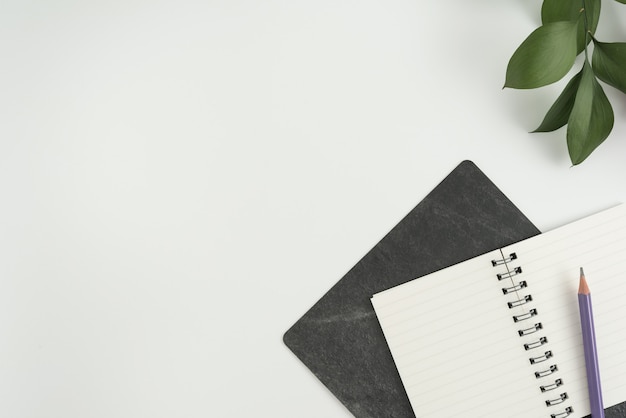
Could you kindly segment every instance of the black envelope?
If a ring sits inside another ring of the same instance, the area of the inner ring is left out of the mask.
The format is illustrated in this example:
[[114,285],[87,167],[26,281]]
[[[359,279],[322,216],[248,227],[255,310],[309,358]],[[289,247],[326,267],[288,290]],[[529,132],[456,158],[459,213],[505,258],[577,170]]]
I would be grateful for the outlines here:
[[481,254],[537,234],[538,230],[492,182],[471,161],[464,161],[458,166],[404,218],[301,318],[284,334],[284,342],[296,355],[351,412],[357,418],[389,417],[410,418],[414,416],[373,309],[370,299],[373,294]]

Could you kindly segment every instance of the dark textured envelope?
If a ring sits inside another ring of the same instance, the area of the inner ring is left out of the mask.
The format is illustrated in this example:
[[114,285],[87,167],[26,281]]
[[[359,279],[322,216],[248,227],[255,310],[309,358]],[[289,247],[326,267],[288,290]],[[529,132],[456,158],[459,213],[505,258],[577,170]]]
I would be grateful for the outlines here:
[[284,334],[284,342],[296,355],[351,412],[356,418],[410,418],[414,416],[369,299],[373,294],[486,252],[538,234],[538,230],[472,162],[464,161],[457,167],[405,217],[300,319]]

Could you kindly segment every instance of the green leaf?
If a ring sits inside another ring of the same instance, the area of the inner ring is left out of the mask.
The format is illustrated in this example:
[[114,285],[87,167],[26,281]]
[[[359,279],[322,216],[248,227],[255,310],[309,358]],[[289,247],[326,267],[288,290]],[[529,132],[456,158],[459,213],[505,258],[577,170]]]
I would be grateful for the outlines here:
[[592,60],[593,70],[599,79],[625,93],[626,93],[626,43],[606,43],[600,42],[594,39],[594,50]]
[[554,22],[541,26],[532,32],[513,54],[507,66],[506,74],[505,87],[509,87],[521,89],[527,89],[541,87],[557,81],[563,77],[571,68],[577,55],[576,44],[577,22]]
[[626,0],[615,0],[618,1],[619,3],[626,4]]
[[569,82],[561,94],[548,111],[541,124],[534,132],[549,132],[558,129],[567,124],[569,118],[572,111],[582,75],[582,71],[574,76]]
[[612,108],[602,88],[596,79],[590,64],[586,59],[585,61],[579,86],[568,122],[567,135],[567,142],[570,159],[574,165],[580,164],[607,138],[612,129],[614,121],[614,116]]
[[[582,52],[591,39],[587,37],[587,31],[585,28],[585,20],[583,14],[582,1],[578,0],[571,0],[567,1],[561,0],[544,0],[542,5],[541,14],[543,24],[551,23],[561,21],[578,21],[577,36],[577,53]],[[601,4],[600,0],[585,0],[587,20],[591,34],[595,33],[598,23],[600,14]]]

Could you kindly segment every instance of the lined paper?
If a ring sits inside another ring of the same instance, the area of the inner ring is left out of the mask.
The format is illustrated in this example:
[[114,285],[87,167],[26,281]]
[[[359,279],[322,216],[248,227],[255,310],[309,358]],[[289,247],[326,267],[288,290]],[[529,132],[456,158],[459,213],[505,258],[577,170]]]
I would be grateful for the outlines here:
[[[626,204],[616,207],[499,250],[494,251],[374,295],[372,302],[413,409],[418,418],[463,416],[545,418],[566,416],[566,408],[572,408],[569,417],[584,417],[590,413],[577,299],[579,268],[584,267],[594,305],[595,323],[605,408],[626,400],[626,334],[622,331],[626,318]],[[491,260],[502,260],[514,253],[518,258],[494,267]],[[496,274],[513,274],[518,266],[522,272],[498,281]],[[513,316],[526,319],[515,322]],[[529,316],[532,309],[538,314]]]

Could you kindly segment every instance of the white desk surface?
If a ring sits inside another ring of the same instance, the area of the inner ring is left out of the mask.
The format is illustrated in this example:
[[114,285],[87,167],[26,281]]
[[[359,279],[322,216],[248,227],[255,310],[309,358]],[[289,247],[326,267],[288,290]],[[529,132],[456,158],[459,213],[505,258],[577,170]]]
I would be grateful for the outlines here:
[[[540,1],[328,1],[158,0],[30,1],[8,0],[0,3],[0,337],[0,415],[13,418],[170,417],[350,417],[347,411],[282,343],[282,334],[460,161],[470,158],[543,231],[626,200],[626,96],[605,85],[616,115],[615,129],[606,142],[581,166],[570,167],[563,129],[551,134],[531,134],[568,80],[535,91],[502,90],[506,65],[513,51],[539,23]],[[608,41],[625,41],[626,6],[604,1],[598,38]]]

